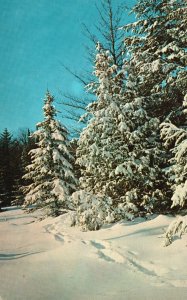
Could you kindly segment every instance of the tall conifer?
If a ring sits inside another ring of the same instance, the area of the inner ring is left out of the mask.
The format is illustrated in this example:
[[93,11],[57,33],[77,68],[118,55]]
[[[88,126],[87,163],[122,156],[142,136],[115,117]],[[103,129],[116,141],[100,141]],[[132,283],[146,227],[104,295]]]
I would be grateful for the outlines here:
[[25,198],[25,204],[26,206],[34,204],[38,207],[44,207],[48,209],[48,214],[56,216],[60,213],[61,208],[70,208],[69,197],[71,193],[75,188],[76,180],[73,173],[73,168],[71,163],[72,157],[69,151],[69,143],[67,137],[67,130],[56,118],[56,110],[53,104],[54,98],[47,92],[43,107],[44,115],[44,121],[37,124],[37,130],[33,133],[32,137],[36,139],[37,148],[30,151],[31,159],[31,164],[26,167],[27,173],[23,176],[27,180],[32,180],[31,184],[25,188],[26,197]]

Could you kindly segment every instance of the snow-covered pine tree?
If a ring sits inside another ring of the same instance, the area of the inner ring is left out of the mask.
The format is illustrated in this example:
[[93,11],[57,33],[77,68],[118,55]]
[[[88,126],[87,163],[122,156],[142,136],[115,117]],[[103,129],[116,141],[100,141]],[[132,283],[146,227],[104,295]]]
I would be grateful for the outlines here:
[[132,11],[137,15],[137,22],[136,22],[123,27],[129,32],[129,36],[124,40],[130,54],[131,62],[135,67],[135,72],[139,82],[139,92],[149,110],[149,114],[158,117],[162,122],[169,113],[172,120],[178,111],[176,109],[181,107],[184,95],[183,88],[186,84],[186,80],[182,74],[186,71],[187,59],[187,40],[186,36],[187,20],[187,2],[183,0],[138,0]]
[[[176,207],[183,210],[187,207],[187,122],[186,120],[181,128],[180,128],[169,122],[165,122],[161,124],[161,137],[163,138],[165,147],[172,152],[172,157],[170,161],[170,166],[168,170],[169,180],[168,184],[173,191],[172,202],[172,207]],[[181,236],[187,229],[187,216],[183,218],[180,218],[172,223],[169,227],[166,233],[166,239],[165,243],[167,245],[171,243],[175,234],[179,234]],[[184,98],[183,107],[183,112],[187,117],[187,93]]]
[[158,136],[159,118],[153,117],[145,103],[144,96],[141,96],[140,90],[139,79],[136,72],[136,61],[131,60],[127,60],[124,68],[127,72],[127,76],[125,89],[125,93],[122,99],[121,110],[123,114],[123,121],[120,129],[123,135],[123,142],[127,147],[127,151],[123,155],[123,163],[118,166],[115,170],[115,174],[123,175],[124,181],[123,195],[121,198],[122,202],[120,205],[125,211],[126,216],[128,212],[132,212],[132,215],[137,215],[161,211],[167,204],[164,200],[166,192],[164,186],[165,177],[162,171],[163,156],[163,152],[160,146],[159,135]]
[[[132,11],[137,15],[137,22],[124,26],[124,29],[130,34],[125,39],[125,43],[128,50],[128,55],[124,67],[128,72],[130,81],[132,76],[136,76],[136,97],[142,98],[142,104],[149,116],[155,117],[162,122],[167,117],[173,121],[178,119],[184,95],[184,87],[187,83],[186,78],[186,62],[187,58],[186,43],[187,9],[185,0],[154,0],[138,0]],[[167,189],[166,183],[167,179],[164,173],[167,163],[168,155],[162,147],[162,145],[159,141],[159,125],[157,133],[158,148],[162,149],[160,156],[160,161],[158,165],[164,171],[160,173],[160,187],[164,195],[162,205],[164,201],[167,209],[170,205],[171,191]]]
[[126,145],[121,141],[122,135],[118,127],[121,117],[120,98],[123,94],[122,81],[122,73],[117,73],[117,69],[113,62],[112,56],[109,55],[109,52],[104,50],[98,42],[97,49],[98,52],[96,56],[95,67],[94,73],[97,79],[97,83],[90,84],[87,88],[91,89],[98,99],[87,107],[87,111],[90,118],[88,125],[83,131],[78,142],[77,157],[77,162],[81,168],[82,177],[80,179],[81,187],[89,192],[91,191],[95,193],[106,193],[114,198],[118,195],[117,188],[116,190],[118,180],[111,173],[114,168],[121,162],[122,154],[126,150]]
[[122,85],[123,79],[122,73],[118,73],[117,67],[114,64],[113,59],[109,52],[104,50],[98,42],[94,73],[97,81],[87,87],[96,95],[97,100],[87,107],[87,113],[90,119],[87,126],[83,131],[78,142],[77,155],[77,162],[81,168],[80,186],[83,191],[78,192],[73,197],[73,201],[77,207],[77,221],[85,229],[96,229],[104,222],[110,219],[114,221],[113,212],[112,201],[110,197],[114,199],[119,198],[120,191],[122,191],[123,184],[121,178],[112,173],[115,168],[122,160],[122,154],[125,150],[126,146],[122,141],[122,135],[118,127],[120,123],[121,110],[120,105],[120,97],[122,97],[123,91]]
[[158,207],[163,196],[162,193],[160,175],[161,171],[159,167],[161,152],[158,147],[157,134],[159,119],[149,117],[143,106],[142,98],[136,96],[136,85],[138,84],[132,66],[128,80],[124,89],[123,72],[118,71],[107,51],[103,50],[98,44],[95,68],[95,74],[98,79],[98,84],[91,87],[98,99],[88,107],[88,113],[92,116],[87,126],[83,131],[79,139],[77,154],[78,158],[77,161],[81,167],[82,175],[80,179],[81,188],[94,194],[106,196],[112,198],[113,202],[108,201],[110,204],[111,216],[110,220],[117,220],[125,217],[130,218],[141,213],[151,212],[154,208]]
[[61,208],[70,208],[71,206],[69,201],[70,195],[75,189],[77,181],[74,176],[73,169],[71,162],[73,158],[69,151],[69,142],[67,138],[67,130],[56,118],[57,112],[53,104],[54,98],[48,91],[44,100],[44,105],[43,109],[44,113],[44,121],[37,124],[37,130],[31,136],[37,141],[36,145],[37,145],[36,149],[32,149],[30,152],[31,158],[31,164],[26,167],[27,173],[23,176],[27,180],[32,180],[31,184],[25,188],[25,206],[35,204],[37,208],[44,207],[48,210],[48,215],[58,216]]

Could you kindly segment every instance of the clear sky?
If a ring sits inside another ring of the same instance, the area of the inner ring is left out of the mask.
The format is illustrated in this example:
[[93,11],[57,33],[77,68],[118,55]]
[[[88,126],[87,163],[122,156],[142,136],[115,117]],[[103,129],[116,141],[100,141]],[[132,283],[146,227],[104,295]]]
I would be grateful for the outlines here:
[[[85,22],[89,28],[93,28],[93,24],[97,21],[98,15],[95,7],[95,3],[99,4],[101,0],[0,0],[0,103],[0,133],[6,126],[13,134],[20,128],[28,127],[34,129],[36,123],[42,119],[42,110],[43,100],[47,87],[58,100],[60,99],[59,89],[65,92],[80,92],[80,87],[76,80],[62,68],[61,63],[70,66],[72,69],[77,70],[87,67],[87,62],[85,58],[85,50],[83,45],[86,41],[82,31],[82,23]],[[134,1],[129,0],[125,2],[132,5]],[[119,0],[114,0],[115,4]],[[127,16],[127,20],[131,19]]]

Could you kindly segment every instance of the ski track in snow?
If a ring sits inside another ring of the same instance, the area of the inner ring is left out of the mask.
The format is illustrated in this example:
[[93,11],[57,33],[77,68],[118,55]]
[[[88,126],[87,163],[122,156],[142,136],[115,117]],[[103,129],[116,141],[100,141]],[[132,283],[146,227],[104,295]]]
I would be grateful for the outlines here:
[[[105,240],[85,240],[73,237],[62,231],[58,232],[58,224],[49,225],[45,226],[45,230],[49,233],[53,234],[56,240],[65,243],[72,243],[76,241],[80,242],[90,248],[87,250],[92,252],[98,259],[102,259],[107,263],[115,263],[123,265],[127,268],[133,272],[138,272],[142,274],[147,278],[151,279],[151,283],[156,286],[163,286],[165,285],[175,287],[187,287],[187,280],[173,280],[172,278],[166,277],[168,273],[175,271],[175,269],[170,268],[166,268],[158,264],[157,265],[152,261],[145,260],[140,259],[139,254],[137,251],[122,249],[118,246],[117,249],[114,249],[111,244],[113,239],[111,237],[111,241]],[[154,228],[149,230],[154,232]],[[148,229],[139,232],[148,231]]]
[[25,257],[31,255],[37,254],[42,252],[43,251],[38,251],[36,252],[31,252],[15,253],[0,253],[0,261],[4,260],[5,261],[17,259]]

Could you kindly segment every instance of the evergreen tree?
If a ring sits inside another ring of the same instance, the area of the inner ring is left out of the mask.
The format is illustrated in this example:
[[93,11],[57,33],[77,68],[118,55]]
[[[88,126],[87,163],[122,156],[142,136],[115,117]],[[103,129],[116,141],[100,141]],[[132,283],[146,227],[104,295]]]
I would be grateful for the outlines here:
[[[157,118],[159,122],[163,122],[166,118],[176,122],[178,124],[181,117],[181,108],[183,99],[187,85],[186,68],[186,61],[187,57],[186,46],[186,26],[187,22],[186,3],[180,0],[161,0],[145,0],[138,1],[133,10],[138,19],[137,22],[128,25],[124,27],[129,34],[125,41],[126,46],[128,50],[128,55],[124,65],[124,69],[128,75],[128,82],[134,90],[131,92],[136,94],[136,98],[138,97],[142,99],[142,105],[150,117]],[[157,135],[157,147],[160,152],[160,159],[153,154],[153,160],[158,162],[157,166],[160,170],[160,180],[159,188],[162,192],[160,199],[163,199],[162,203],[166,205],[165,209],[170,207],[171,191],[167,186],[167,177],[164,170],[168,165],[168,161],[170,154],[165,151],[159,138],[159,125],[155,130],[155,138]]]
[[0,136],[0,164],[1,182],[0,191],[2,204],[3,206],[7,206],[11,204],[12,190],[13,182],[14,178],[13,169],[12,157],[11,152],[13,143],[12,141],[12,137],[8,130],[6,128]]
[[120,103],[120,96],[122,96],[123,90],[122,86],[123,82],[123,75],[117,71],[117,67],[114,63],[113,57],[106,51],[98,43],[97,47],[98,53],[96,57],[95,68],[96,83],[91,84],[87,87],[95,93],[97,100],[88,106],[87,110],[90,120],[87,127],[83,131],[78,142],[77,155],[77,164],[79,164],[81,170],[80,185],[81,190],[73,195],[72,200],[77,210],[76,218],[75,222],[79,224],[84,229],[94,230],[99,228],[105,222],[113,221],[120,217],[115,214],[111,196],[116,202],[116,206],[118,205],[121,189],[123,185],[123,181],[120,177],[115,175],[114,170],[122,159],[122,153],[126,147],[122,140],[122,135],[118,127],[120,123],[121,110]]
[[23,195],[19,187],[22,185],[22,179],[21,179],[23,174],[22,170],[21,161],[22,145],[18,139],[14,139],[6,128],[2,134],[1,133],[0,144],[0,192],[2,201],[4,206],[6,206],[14,203],[15,198],[19,197],[23,199]]
[[98,53],[96,57],[95,74],[98,82],[90,85],[87,87],[93,90],[97,97],[96,101],[88,106],[87,109],[90,120],[87,127],[83,131],[78,142],[77,157],[78,157],[77,162],[80,166],[82,170],[82,176],[80,180],[81,187],[89,192],[100,193],[106,193],[110,196],[116,197],[118,194],[117,190],[120,189],[120,182],[117,189],[117,180],[115,175],[111,173],[112,171],[122,158],[121,154],[125,149],[126,145],[122,141],[122,136],[118,127],[120,123],[121,111],[120,103],[123,91],[122,85],[123,77],[122,73],[117,73],[116,65],[114,65],[112,56],[110,56],[108,51],[104,51],[99,43],[97,46]]
[[[7,168],[7,165],[6,160],[1,163],[6,165],[3,167],[8,170],[10,168],[9,172],[5,172],[1,171],[0,188],[0,190],[4,196],[5,198],[6,192],[6,183],[8,179],[8,175],[10,172],[11,176],[11,183],[9,196],[8,198],[9,204],[14,205],[22,205],[24,200],[22,188],[25,182],[23,181],[22,177],[24,173],[24,166],[28,165],[30,161],[29,159],[28,150],[32,148],[34,144],[29,142],[28,134],[30,134],[29,131],[21,130],[17,137],[13,139],[11,135],[11,140],[9,143],[9,148],[8,153],[6,148],[5,153],[9,158],[9,168]],[[31,145],[32,147],[29,146]]]
[[113,63],[112,57],[98,45],[98,53],[96,57],[95,74],[98,79],[98,84],[91,87],[94,91],[97,97],[97,101],[88,106],[88,112],[91,116],[88,126],[84,129],[80,137],[77,150],[78,162],[81,168],[82,174],[80,181],[81,188],[94,194],[106,196],[112,198],[112,214],[116,220],[124,217],[131,218],[135,215],[137,215],[159,209],[163,196],[160,163],[161,152],[157,138],[157,131],[159,123],[159,119],[149,116],[143,104],[143,99],[137,96],[138,83],[133,71],[132,65],[130,66],[129,77],[124,87],[123,76],[123,72],[118,72],[116,67]]
[[26,167],[27,173],[23,176],[27,180],[32,180],[31,184],[25,188],[26,197],[25,198],[25,206],[36,204],[36,207],[44,207],[48,209],[48,214],[56,216],[60,213],[60,208],[70,208],[69,197],[70,195],[75,189],[76,180],[74,176],[71,161],[73,159],[69,152],[69,143],[67,137],[67,129],[61,125],[59,121],[56,120],[56,110],[53,104],[54,98],[47,92],[43,107],[44,115],[44,121],[37,124],[37,130],[32,135],[33,138],[37,140],[37,148],[30,151],[31,159],[31,164]]

